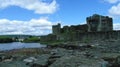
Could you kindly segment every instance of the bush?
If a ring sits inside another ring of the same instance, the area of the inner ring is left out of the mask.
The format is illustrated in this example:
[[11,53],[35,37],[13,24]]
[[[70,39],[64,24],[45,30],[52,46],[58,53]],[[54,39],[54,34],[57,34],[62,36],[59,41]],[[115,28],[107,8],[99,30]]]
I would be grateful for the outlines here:
[[90,43],[91,41],[91,39],[89,38],[85,38],[81,41],[85,43]]
[[13,39],[9,37],[4,36],[0,36],[0,43],[6,43],[13,42]]

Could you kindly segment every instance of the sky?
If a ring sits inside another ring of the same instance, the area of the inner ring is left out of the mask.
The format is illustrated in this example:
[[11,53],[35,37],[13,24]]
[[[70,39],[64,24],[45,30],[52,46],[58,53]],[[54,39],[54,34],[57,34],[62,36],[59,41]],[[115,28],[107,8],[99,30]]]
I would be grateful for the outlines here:
[[5,35],[18,34],[35,35],[46,35],[52,32],[52,25],[54,25],[58,23],[61,23],[62,26],[67,25],[71,25],[86,24],[86,17],[92,16],[94,14],[99,14],[105,16],[109,16],[113,18],[113,26],[114,30],[120,30],[120,0],[0,0],[0,35]]

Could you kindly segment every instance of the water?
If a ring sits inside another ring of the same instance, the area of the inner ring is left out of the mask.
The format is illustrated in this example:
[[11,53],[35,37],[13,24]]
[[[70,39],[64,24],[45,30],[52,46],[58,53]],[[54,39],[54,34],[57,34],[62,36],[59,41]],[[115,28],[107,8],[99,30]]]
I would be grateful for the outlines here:
[[10,50],[14,49],[27,48],[36,48],[47,47],[44,45],[39,44],[41,43],[24,43],[18,42],[15,42],[11,43],[0,43],[0,51],[3,50]]

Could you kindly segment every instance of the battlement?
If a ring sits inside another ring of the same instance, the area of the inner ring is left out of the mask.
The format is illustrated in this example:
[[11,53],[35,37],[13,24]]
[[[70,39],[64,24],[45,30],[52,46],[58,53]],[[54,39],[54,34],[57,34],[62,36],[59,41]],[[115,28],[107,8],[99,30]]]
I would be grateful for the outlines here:
[[83,32],[87,32],[88,27],[87,24],[82,24],[84,25],[77,25],[65,26],[62,28],[61,29],[61,33],[72,32],[79,32],[77,31]]

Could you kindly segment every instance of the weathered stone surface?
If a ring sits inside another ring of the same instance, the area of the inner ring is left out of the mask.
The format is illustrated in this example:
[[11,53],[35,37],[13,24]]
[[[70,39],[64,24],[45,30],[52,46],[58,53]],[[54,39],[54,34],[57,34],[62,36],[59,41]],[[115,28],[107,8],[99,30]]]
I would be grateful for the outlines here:
[[14,60],[13,59],[13,57],[9,55],[1,55],[0,58],[0,62],[5,62]]
[[37,61],[34,62],[34,64],[38,64],[39,65],[44,66],[48,65],[48,60],[50,56],[51,55],[45,54],[37,57]]
[[120,56],[118,56],[111,65],[111,67],[120,67]]
[[43,67],[48,66],[48,62],[50,55],[48,54],[44,54],[42,55],[38,55],[34,57],[29,57],[25,59],[22,60],[27,64],[25,65],[27,65],[31,67]]
[[2,62],[0,63],[0,67],[30,67],[28,66],[23,62],[21,61],[13,61],[11,62]]
[[57,55],[62,56],[68,53],[66,53],[67,50],[63,48],[57,48],[52,50],[51,51],[51,55]]
[[82,57],[74,56],[63,56],[63,57],[54,62],[51,66],[50,64],[50,67],[101,67],[101,62],[103,61],[99,60],[91,59],[87,59]]
[[36,61],[38,60],[34,57],[30,57],[25,59],[22,61],[29,63]]

